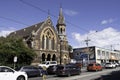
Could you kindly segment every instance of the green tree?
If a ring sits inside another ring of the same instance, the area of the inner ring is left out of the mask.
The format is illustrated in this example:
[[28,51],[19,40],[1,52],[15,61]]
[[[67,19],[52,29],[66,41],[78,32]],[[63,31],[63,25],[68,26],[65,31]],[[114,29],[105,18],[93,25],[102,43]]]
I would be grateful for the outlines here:
[[68,45],[68,49],[69,53],[73,51],[73,49],[71,45]]
[[0,37],[0,64],[3,65],[13,64],[13,60],[16,55],[18,59],[17,60],[17,64],[22,65],[20,64],[28,65],[32,62],[36,54],[34,51],[26,46],[21,38],[8,37],[4,38],[5,37]]
[[68,48],[70,58],[73,58],[73,52],[72,54],[73,49],[71,45],[69,45]]

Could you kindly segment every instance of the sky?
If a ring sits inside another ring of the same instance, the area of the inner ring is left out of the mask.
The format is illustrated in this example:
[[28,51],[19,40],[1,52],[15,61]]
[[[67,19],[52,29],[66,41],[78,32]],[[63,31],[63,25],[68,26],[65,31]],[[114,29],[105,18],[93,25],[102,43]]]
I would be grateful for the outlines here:
[[101,47],[114,50],[115,49],[120,50],[120,5],[120,0],[0,0],[0,36],[4,36],[9,35],[9,33],[17,30],[22,29],[35,24],[43,21],[47,19],[49,13],[54,26],[56,29],[56,25],[59,13],[60,7],[61,6],[63,10],[63,14],[65,18],[66,26],[66,32],[69,44],[74,48],[86,47],[87,46],[85,41],[87,38],[91,41],[88,42],[88,46],[94,46]]

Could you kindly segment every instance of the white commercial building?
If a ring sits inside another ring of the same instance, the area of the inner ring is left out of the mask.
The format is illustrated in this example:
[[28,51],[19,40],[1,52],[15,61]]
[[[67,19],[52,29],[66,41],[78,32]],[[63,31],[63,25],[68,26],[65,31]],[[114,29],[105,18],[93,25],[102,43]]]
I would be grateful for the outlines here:
[[76,60],[81,62],[84,63],[90,63],[94,62],[98,63],[113,62],[120,62],[120,51],[115,50],[113,51],[112,51],[108,49],[103,48],[94,46],[89,47],[77,48],[73,49],[73,56],[75,60],[76,58]]

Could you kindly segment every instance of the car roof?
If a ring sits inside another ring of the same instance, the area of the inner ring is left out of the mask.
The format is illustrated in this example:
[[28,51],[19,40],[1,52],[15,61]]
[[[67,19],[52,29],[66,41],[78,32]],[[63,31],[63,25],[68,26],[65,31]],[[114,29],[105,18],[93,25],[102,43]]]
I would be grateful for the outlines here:
[[15,71],[17,71],[12,68],[8,66],[0,66],[0,67],[4,67],[9,68]]

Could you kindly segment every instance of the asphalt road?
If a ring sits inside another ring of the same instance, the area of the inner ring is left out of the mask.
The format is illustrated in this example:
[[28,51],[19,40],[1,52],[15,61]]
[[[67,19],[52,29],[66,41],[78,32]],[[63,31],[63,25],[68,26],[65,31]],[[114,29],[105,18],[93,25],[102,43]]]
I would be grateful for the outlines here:
[[[115,72],[112,71],[116,71],[116,72],[119,72],[118,74],[120,74],[120,71],[119,70],[120,70],[120,67],[115,69],[105,69],[103,71],[98,71],[98,72],[87,72],[86,69],[82,69],[82,72],[81,75],[70,76],[70,77],[58,77],[54,75],[47,75],[47,79],[46,80],[107,80],[106,78],[106,76],[109,76],[109,78],[111,78],[111,79],[108,79],[108,80],[117,80],[117,79],[113,79],[113,78],[116,78],[114,77],[113,72],[115,75],[118,73],[115,74]],[[42,77],[29,78],[28,80],[42,80]],[[112,74],[113,77],[111,77],[109,76],[110,75]],[[118,80],[120,79],[119,77]],[[117,76],[118,77],[118,76]],[[105,78],[105,79],[104,78]]]

